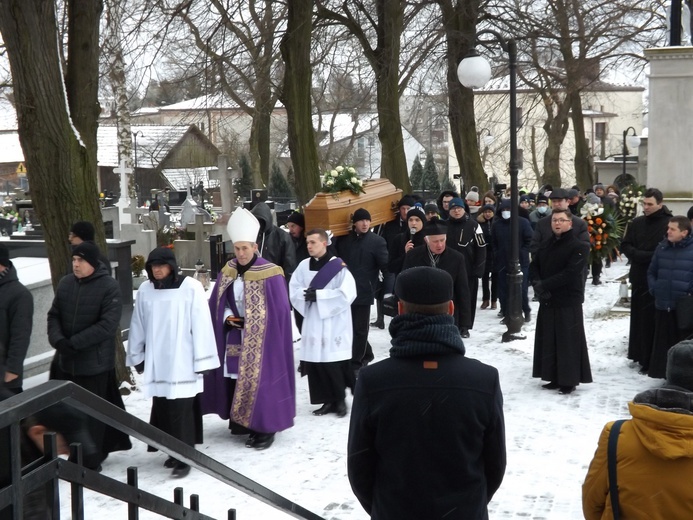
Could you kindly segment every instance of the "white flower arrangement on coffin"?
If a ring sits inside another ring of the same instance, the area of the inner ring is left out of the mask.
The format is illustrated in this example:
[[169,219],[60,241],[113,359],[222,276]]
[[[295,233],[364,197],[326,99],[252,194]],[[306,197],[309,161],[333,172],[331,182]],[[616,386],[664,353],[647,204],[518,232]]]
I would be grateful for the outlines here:
[[366,191],[363,188],[363,182],[358,176],[356,169],[350,166],[339,166],[326,172],[322,177],[322,191],[325,193],[337,193],[346,190],[348,190],[357,195]]

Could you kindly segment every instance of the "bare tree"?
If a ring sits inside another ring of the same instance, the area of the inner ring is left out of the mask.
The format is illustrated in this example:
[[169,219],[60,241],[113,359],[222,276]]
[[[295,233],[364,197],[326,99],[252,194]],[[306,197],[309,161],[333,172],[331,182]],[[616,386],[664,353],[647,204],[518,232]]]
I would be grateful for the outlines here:
[[[379,137],[382,149],[381,170],[381,177],[388,178],[398,187],[407,192],[411,191],[402,135],[399,105],[399,99],[408,79],[416,68],[417,58],[408,61],[409,69],[405,75],[400,75],[401,59],[401,40],[403,32],[426,6],[425,2],[406,3],[399,0],[374,0],[370,2],[357,1],[351,2],[333,2],[316,0],[317,12],[320,19],[341,24],[356,38],[373,70],[376,82]],[[422,45],[423,49],[435,44],[435,33],[428,36],[432,39]],[[425,51],[417,56],[426,55]]]
[[289,3],[287,29],[281,44],[281,49],[285,65],[284,87],[282,95],[282,100],[288,112],[288,142],[291,153],[292,166],[296,176],[296,188],[299,204],[306,204],[320,188],[318,169],[318,156],[312,124],[311,95],[312,75],[310,59],[312,27],[312,0],[293,0]]
[[24,153],[34,206],[44,228],[53,285],[67,272],[71,255],[67,235],[72,223],[78,220],[94,221],[100,246],[105,246],[103,227],[98,204],[96,146],[97,122],[100,110],[98,100],[99,23],[103,4],[97,0],[66,0],[67,37],[68,41],[64,75],[58,45],[58,30],[54,0],[8,0],[0,3],[0,30],[7,49],[12,75],[20,141]]
[[[214,77],[215,86],[246,112],[252,119],[248,150],[255,186],[267,186],[271,164],[270,143],[270,131],[272,114],[278,97],[278,87],[281,83],[283,65],[280,59],[279,43],[286,23],[287,9],[285,3],[268,0],[246,0],[242,2],[227,2],[216,0],[197,2],[193,0],[156,0],[156,5],[168,17],[182,21],[195,46],[205,57]],[[180,31],[179,37],[188,40]]]
[[605,2],[598,0],[520,0],[512,4],[499,2],[490,7],[492,23],[512,34],[519,35],[520,47],[531,59],[536,75],[525,73],[523,78],[535,87],[544,101],[548,117],[544,126],[549,142],[545,156],[543,181],[560,186],[559,156],[560,148],[568,128],[568,121],[572,122],[575,142],[574,164],[577,184],[588,187],[594,181],[592,160],[585,132],[582,106],[583,94],[598,85],[607,71],[620,67],[644,68],[645,62],[641,54],[642,48],[655,45],[663,35],[662,4],[660,0],[638,0]]

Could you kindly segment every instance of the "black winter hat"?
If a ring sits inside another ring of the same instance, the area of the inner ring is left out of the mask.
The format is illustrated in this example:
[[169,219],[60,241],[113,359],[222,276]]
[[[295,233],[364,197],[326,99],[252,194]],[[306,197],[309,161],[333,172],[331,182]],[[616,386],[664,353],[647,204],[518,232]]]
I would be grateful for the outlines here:
[[371,216],[369,212],[365,209],[363,208],[358,208],[354,213],[352,218],[352,222],[355,223],[361,220],[371,220]]
[[437,235],[447,235],[447,226],[443,223],[437,219],[434,219],[425,225],[423,230],[424,236]]
[[0,265],[7,267],[9,266],[10,262],[9,256],[9,252],[8,248],[4,245],[0,243]]
[[95,235],[95,229],[92,223],[87,221],[78,221],[73,224],[71,229],[71,233],[84,241],[94,241]]
[[295,211],[288,216],[287,223],[293,223],[305,229],[305,218],[303,214],[299,212]]
[[554,190],[553,190],[549,196],[550,199],[568,199],[569,197],[568,192],[566,189],[562,188],[558,188]]
[[402,197],[398,203],[398,208],[400,208],[403,206],[413,206],[416,204],[416,200],[411,196],[410,195],[406,195]]
[[99,264],[100,251],[94,243],[85,241],[78,245],[73,248],[72,253],[72,257],[77,256],[83,259],[89,263],[92,267],[97,268]]
[[684,388],[688,391],[693,393],[693,340],[686,340],[680,342],[669,349],[667,356],[666,375],[666,380],[668,384]]
[[433,305],[451,301],[453,296],[453,281],[451,276],[447,272],[437,268],[421,266],[404,270],[397,277],[395,287],[395,293],[398,298],[403,301],[409,303],[425,305]]
[[422,222],[426,222],[426,217],[425,213],[423,209],[420,205],[413,205],[408,211],[406,215],[407,220],[411,217],[415,217],[419,218]]

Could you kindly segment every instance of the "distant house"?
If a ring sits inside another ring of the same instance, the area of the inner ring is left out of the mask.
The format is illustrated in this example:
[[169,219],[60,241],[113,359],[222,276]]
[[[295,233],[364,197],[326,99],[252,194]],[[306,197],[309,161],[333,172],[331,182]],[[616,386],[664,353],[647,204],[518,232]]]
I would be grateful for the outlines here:
[[[582,106],[585,131],[592,160],[622,154],[622,132],[632,126],[639,133],[643,131],[643,87],[629,85],[619,85],[596,80],[582,91]],[[481,142],[480,147],[485,171],[489,178],[494,177],[501,183],[509,183],[509,76],[503,76],[491,80],[487,86],[475,90],[475,106],[476,128]],[[546,119],[546,112],[538,92],[518,79],[517,88],[517,141],[520,166],[518,179],[520,185],[532,190],[539,188],[547,139],[543,129]],[[565,187],[575,183],[575,170],[574,165],[575,145],[571,120],[570,127],[561,148],[560,157],[561,178]],[[451,141],[449,142],[450,176],[459,173],[459,167]],[[633,163],[633,175],[638,163]],[[489,133],[492,139],[487,139]]]
[[[133,152],[135,169],[135,179],[140,203],[149,198],[151,190],[160,190],[164,188],[185,189],[189,184],[196,185],[202,180],[206,189],[217,187],[216,181],[209,181],[207,171],[216,167],[220,151],[195,125],[182,126],[170,125],[132,126],[133,135],[137,136],[134,140]],[[8,193],[19,187],[26,188],[24,157],[19,141],[17,129],[0,129],[0,189]],[[117,146],[117,126],[99,125],[97,140],[98,181],[100,191],[119,197],[119,177],[112,172],[120,163]]]
[[[220,151],[195,125],[184,126],[172,125],[141,125],[132,127],[133,135],[137,136],[133,141],[133,161],[135,168],[135,179],[140,203],[149,198],[151,191],[166,188],[177,190],[185,189],[191,184],[195,187],[201,180],[207,189],[217,186],[216,181],[210,181],[207,173],[209,169],[216,168]],[[101,125],[98,132],[98,154],[99,174],[101,190],[119,195],[119,179],[112,171],[119,163],[117,144],[117,127]]]
[[[363,179],[371,179],[380,178],[380,171],[382,152],[379,137],[378,114],[373,112],[364,113],[342,113],[313,116],[313,127],[318,137],[319,155],[325,169],[334,167],[338,165],[347,165],[354,166]],[[423,145],[410,133],[402,127],[405,155],[409,170],[414,160],[424,149]]]

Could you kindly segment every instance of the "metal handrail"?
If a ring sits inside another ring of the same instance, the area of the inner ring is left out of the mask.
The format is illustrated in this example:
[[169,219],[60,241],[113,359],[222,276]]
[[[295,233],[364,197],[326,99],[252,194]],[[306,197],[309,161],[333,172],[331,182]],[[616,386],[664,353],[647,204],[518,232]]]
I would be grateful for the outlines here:
[[[11,431],[17,431],[19,422],[23,419],[55,404],[62,402],[165,453],[250,496],[295,518],[311,520],[323,520],[320,516],[250,479],[177,439],[156,428],[75,384],[69,381],[52,380],[27,390],[0,403],[0,430],[10,427]],[[79,472],[96,473],[61,459],[57,463],[67,476],[73,475],[73,466],[79,468]],[[7,490],[0,490],[0,505],[2,502]],[[91,487],[87,481],[80,478],[85,486]],[[19,450],[18,443],[13,442],[14,449]],[[108,478],[97,473],[98,478]]]

